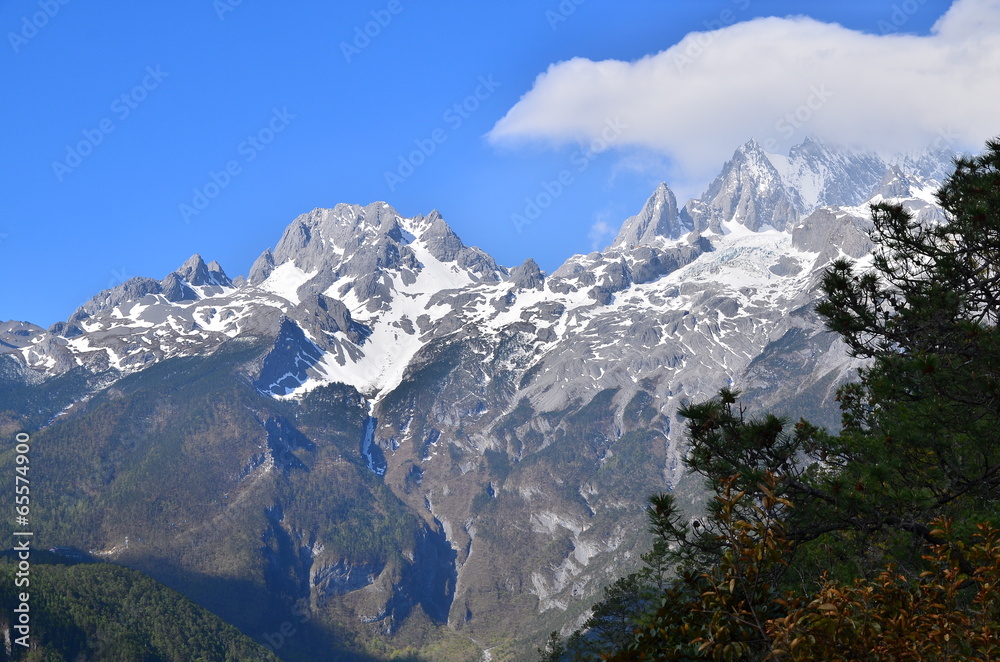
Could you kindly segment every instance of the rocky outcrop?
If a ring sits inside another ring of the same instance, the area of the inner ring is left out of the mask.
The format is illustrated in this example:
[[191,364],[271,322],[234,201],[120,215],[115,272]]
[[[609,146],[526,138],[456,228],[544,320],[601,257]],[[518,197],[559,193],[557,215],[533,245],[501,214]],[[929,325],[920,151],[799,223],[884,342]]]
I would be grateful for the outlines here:
[[640,246],[652,246],[663,240],[675,240],[694,229],[679,217],[677,203],[674,195],[665,183],[661,183],[647,201],[638,215],[629,218],[623,223],[619,232],[611,246],[612,249],[625,249]]

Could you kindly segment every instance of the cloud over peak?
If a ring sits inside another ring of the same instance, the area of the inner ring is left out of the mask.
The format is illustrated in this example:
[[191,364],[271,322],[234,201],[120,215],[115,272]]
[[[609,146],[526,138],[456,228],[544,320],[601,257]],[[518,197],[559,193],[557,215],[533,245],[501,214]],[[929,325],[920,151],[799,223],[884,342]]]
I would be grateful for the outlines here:
[[[619,118],[628,127],[615,145],[655,151],[672,159],[687,180],[703,179],[731,154],[733,147],[753,137],[769,151],[783,151],[810,134],[830,143],[892,153],[915,150],[946,138],[956,150],[979,150],[985,140],[1000,133],[1000,0],[957,0],[926,36],[896,33],[880,34],[862,32],[800,16],[759,18],[704,32],[692,33],[668,49],[632,62],[576,58],[551,65],[488,134],[494,145],[538,140],[553,145],[596,140],[608,118]],[[883,26],[905,28],[908,16],[887,16]]]

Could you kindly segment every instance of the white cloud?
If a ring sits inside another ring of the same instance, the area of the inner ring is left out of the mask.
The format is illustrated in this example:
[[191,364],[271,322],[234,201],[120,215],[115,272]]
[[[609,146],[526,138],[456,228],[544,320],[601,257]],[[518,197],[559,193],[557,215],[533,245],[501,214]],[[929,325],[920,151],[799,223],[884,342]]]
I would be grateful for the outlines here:
[[772,151],[782,151],[811,134],[830,143],[862,147],[883,152],[900,152],[927,146],[943,135],[958,136],[955,149],[980,151],[986,139],[1000,134],[1000,0],[957,0],[926,36],[864,33],[804,17],[760,18],[708,32],[693,33],[666,50],[633,62],[577,58],[551,65],[488,134],[493,144],[515,144],[519,141],[543,141],[552,145],[598,140],[608,118],[619,118],[627,127],[614,147],[651,149],[672,159],[687,182],[702,181],[712,176],[738,145],[753,137]]
[[595,251],[603,249],[608,244],[609,240],[616,236],[618,229],[612,226],[605,220],[597,220],[591,227],[588,236],[591,243],[591,249]]

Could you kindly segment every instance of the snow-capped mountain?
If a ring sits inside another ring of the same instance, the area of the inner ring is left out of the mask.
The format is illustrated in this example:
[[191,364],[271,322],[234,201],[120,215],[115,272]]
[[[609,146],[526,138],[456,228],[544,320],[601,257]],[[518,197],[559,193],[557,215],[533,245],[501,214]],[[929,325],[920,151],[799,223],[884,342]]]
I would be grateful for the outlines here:
[[[397,565],[323,556],[324,542],[314,530],[292,528],[292,500],[268,502],[267,529],[300,542],[276,562],[311,569],[295,590],[321,611],[328,602],[350,607],[361,621],[395,632],[413,605],[485,645],[578,623],[607,577],[636,561],[642,542],[644,496],[671,488],[697,502],[699,489],[682,474],[683,428],[674,414],[682,401],[707,398],[728,384],[745,391],[752,405],[836,425],[832,393],[858,367],[812,313],[822,272],[834,258],[868,256],[869,201],[897,200],[928,221],[941,216],[932,195],[949,171],[951,153],[931,152],[886,158],[806,141],[785,155],[768,154],[753,140],[738,149],[702,197],[680,207],[667,185],[661,183],[605,250],[572,257],[550,275],[531,260],[509,270],[460,240],[438,212],[406,219],[385,202],[314,210],[291,221],[277,245],[259,256],[247,277],[231,280],[219,265],[196,255],[164,279],[135,278],[99,294],[50,330],[15,321],[0,324],[0,376],[36,385],[79,372],[101,376],[74,397],[80,403],[123,379],[180,358],[203,359],[244,346],[258,348],[233,368],[266,401],[279,401],[306,417],[313,399],[335,387],[363,414],[355,421],[353,459],[425,526],[411,555]],[[236,477],[218,477],[232,494],[277,466],[306,467],[319,441],[301,439],[264,421],[260,433],[272,449],[270,461],[257,449]],[[431,586],[417,583],[399,568],[432,563],[445,579]],[[69,405],[52,426],[73,418],[81,405]]]

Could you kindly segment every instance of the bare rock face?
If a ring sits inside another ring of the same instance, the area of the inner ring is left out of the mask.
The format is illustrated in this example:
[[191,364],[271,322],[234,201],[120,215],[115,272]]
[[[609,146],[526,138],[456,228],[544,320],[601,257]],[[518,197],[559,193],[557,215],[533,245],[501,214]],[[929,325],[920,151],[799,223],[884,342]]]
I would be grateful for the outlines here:
[[427,219],[429,226],[422,236],[431,255],[443,262],[450,262],[455,261],[466,247],[436,210],[430,214]]
[[185,281],[192,285],[204,285],[210,283],[210,277],[208,267],[200,255],[195,254],[185,262],[177,272],[178,276]]
[[198,299],[197,293],[175,272],[168,274],[160,284],[161,292],[166,300],[172,302],[193,301]]
[[86,318],[114,308],[124,303],[137,301],[150,294],[160,294],[163,290],[162,283],[149,278],[136,277],[102,292],[95,296],[77,310],[70,318],[71,322]]
[[679,217],[677,203],[674,195],[665,183],[661,183],[650,197],[638,215],[631,217],[625,221],[611,247],[613,249],[619,249],[655,245],[659,239],[675,240],[693,229]]
[[342,334],[355,345],[362,345],[372,330],[354,321],[348,308],[340,301],[319,293],[311,297],[307,297],[295,307],[293,314],[298,323],[315,339],[321,344],[336,340],[337,334]]
[[804,219],[792,231],[792,245],[801,250],[819,254],[825,262],[834,260],[842,253],[851,258],[857,259],[871,252],[872,244],[868,235],[871,225],[870,220],[839,211],[835,208],[820,208]]
[[273,270],[275,265],[273,255],[270,249],[266,249],[257,259],[253,264],[247,278],[247,282],[252,285],[257,285],[266,280]]
[[33,339],[37,338],[44,333],[44,329],[28,322],[10,321],[0,323],[0,341],[4,347],[11,348],[21,348],[32,344]]
[[522,290],[528,289],[535,290],[543,289],[545,277],[538,265],[533,259],[528,258],[523,264],[515,268],[510,271],[510,281],[517,289]]

